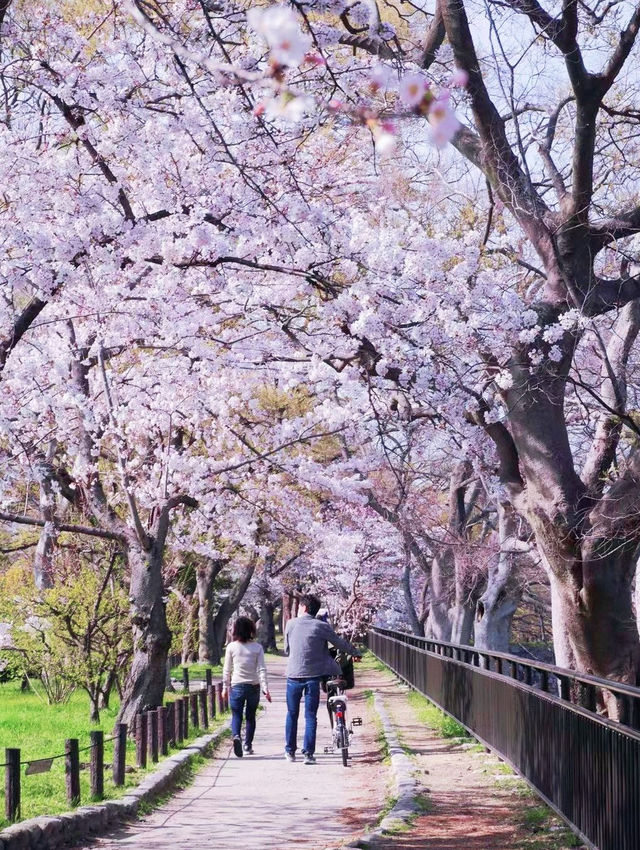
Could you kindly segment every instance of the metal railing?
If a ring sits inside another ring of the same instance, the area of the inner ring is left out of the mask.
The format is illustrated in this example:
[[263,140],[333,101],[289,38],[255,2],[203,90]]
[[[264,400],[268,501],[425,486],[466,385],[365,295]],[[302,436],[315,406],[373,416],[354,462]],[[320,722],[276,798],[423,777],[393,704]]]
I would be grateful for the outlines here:
[[[399,676],[464,725],[477,738],[497,753],[533,786],[542,798],[579,833],[586,844],[595,850],[640,850],[640,689],[510,655],[426,639],[385,629],[373,629],[369,634],[369,649]],[[607,702],[618,707],[620,723],[597,714],[597,708]]]

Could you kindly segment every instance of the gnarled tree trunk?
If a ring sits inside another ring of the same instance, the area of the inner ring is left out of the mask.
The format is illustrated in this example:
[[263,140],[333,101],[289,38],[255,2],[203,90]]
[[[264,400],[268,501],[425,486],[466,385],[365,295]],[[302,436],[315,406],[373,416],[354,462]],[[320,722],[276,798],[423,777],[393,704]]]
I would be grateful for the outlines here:
[[477,648],[508,653],[510,648],[511,624],[522,595],[522,586],[517,573],[518,558],[522,557],[517,536],[517,518],[513,507],[507,502],[498,501],[498,521],[499,551],[497,556],[490,564],[486,589],[476,604],[475,638],[474,643]]
[[160,548],[154,543],[146,553],[136,542],[130,543],[128,550],[130,577],[131,614],[133,629],[133,660],[124,689],[117,722],[130,724],[136,713],[162,705],[165,687],[167,658],[171,644],[171,633],[167,624],[162,571],[164,546]]
[[197,575],[198,611],[199,638],[198,649],[198,658],[201,663],[215,664],[219,662],[213,660],[216,654],[216,640],[214,632],[214,584],[227,561],[208,559],[198,566]]

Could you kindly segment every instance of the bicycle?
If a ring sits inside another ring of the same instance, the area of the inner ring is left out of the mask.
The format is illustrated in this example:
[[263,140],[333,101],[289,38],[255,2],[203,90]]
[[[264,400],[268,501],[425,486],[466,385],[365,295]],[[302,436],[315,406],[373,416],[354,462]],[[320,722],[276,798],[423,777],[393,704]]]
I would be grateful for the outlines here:
[[353,733],[353,727],[362,726],[362,718],[354,717],[348,724],[347,719],[347,697],[345,692],[349,683],[342,677],[335,677],[327,680],[326,684],[327,694],[327,705],[332,731],[332,746],[323,748],[325,753],[331,753],[340,750],[344,767],[348,766],[350,738]]

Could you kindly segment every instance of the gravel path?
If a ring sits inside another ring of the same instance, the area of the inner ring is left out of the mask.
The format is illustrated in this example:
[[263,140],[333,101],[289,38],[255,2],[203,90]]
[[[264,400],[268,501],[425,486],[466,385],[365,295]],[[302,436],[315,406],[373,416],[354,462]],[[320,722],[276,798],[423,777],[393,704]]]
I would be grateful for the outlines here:
[[[162,850],[237,850],[294,847],[321,848],[334,847],[359,835],[374,821],[384,804],[388,768],[382,763],[371,711],[362,693],[369,685],[367,672],[358,679],[358,688],[350,693],[350,716],[362,716],[364,722],[352,739],[353,760],[350,768],[343,768],[339,755],[326,755],[321,751],[330,738],[329,721],[321,703],[318,715],[317,765],[304,765],[300,756],[293,765],[284,759],[285,684],[284,671],[286,658],[268,658],[273,703],[259,713],[253,756],[235,758],[229,743],[225,741],[189,787],[179,792],[147,817],[92,842],[88,847],[104,850],[124,850],[128,848]],[[299,747],[303,729],[299,727]]]

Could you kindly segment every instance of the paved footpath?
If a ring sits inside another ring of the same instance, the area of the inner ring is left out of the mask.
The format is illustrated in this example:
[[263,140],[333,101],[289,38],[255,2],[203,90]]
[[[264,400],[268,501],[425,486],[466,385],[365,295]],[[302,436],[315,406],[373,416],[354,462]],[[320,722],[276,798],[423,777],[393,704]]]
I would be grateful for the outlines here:
[[[181,791],[147,817],[93,841],[88,847],[103,850],[124,850],[128,848],[162,850],[261,850],[300,847],[323,849],[336,847],[362,833],[368,824],[374,821],[384,803],[388,768],[381,764],[372,716],[361,691],[368,686],[366,674],[359,678],[357,691],[350,692],[350,716],[363,716],[364,725],[352,737],[352,765],[344,769],[339,755],[325,755],[322,748],[330,742],[329,721],[322,702],[318,713],[317,764],[305,766],[299,753],[295,764],[284,760],[285,688],[285,658],[272,658],[268,659],[272,704],[259,713],[253,756],[235,758],[230,743],[225,740],[188,788]],[[301,710],[298,740],[301,747],[304,722]]]

